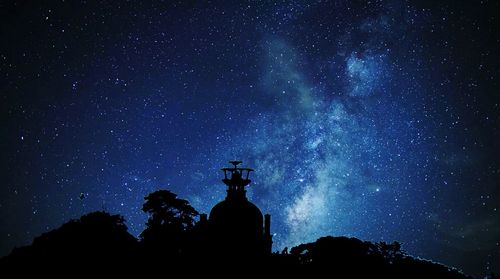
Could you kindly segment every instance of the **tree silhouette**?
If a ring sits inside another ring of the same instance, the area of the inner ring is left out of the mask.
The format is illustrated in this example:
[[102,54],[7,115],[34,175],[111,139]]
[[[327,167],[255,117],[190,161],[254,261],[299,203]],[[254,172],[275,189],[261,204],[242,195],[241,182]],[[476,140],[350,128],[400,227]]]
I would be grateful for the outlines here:
[[405,255],[404,251],[401,250],[401,244],[396,241],[391,244],[384,242],[377,243],[377,247],[380,254],[387,262],[391,264],[398,260],[402,259]]
[[92,265],[96,266],[106,262],[111,259],[125,263],[133,261],[137,251],[137,240],[127,232],[127,228],[124,222],[124,218],[119,215],[112,215],[106,212],[99,211],[87,214],[76,220],[72,220],[64,224],[60,227],[35,238],[32,245],[14,249],[10,255],[3,262],[6,266],[22,264],[29,266],[33,264],[42,264],[47,269],[57,268],[63,263],[66,268],[84,265]]
[[[388,243],[382,242],[376,243],[355,238],[326,236],[318,239],[314,242],[302,244],[280,253],[255,257],[245,257],[251,254],[236,254],[219,249],[221,243],[212,241],[209,223],[199,222],[195,225],[195,218],[199,213],[185,200],[179,199],[176,194],[166,190],[160,190],[146,196],[142,210],[149,214],[146,228],[141,234],[141,242],[128,233],[123,217],[103,212],[93,212],[64,224],[59,228],[35,238],[32,245],[14,249],[10,255],[0,259],[0,270],[7,274],[9,270],[19,275],[37,270],[40,274],[55,275],[54,271],[73,270],[83,270],[104,272],[127,272],[131,271],[158,272],[154,267],[162,267],[167,274],[175,274],[175,268],[189,268],[195,266],[208,277],[235,269],[245,269],[245,275],[262,276],[262,270],[266,270],[269,276],[275,274],[279,277],[304,277],[309,278],[322,277],[326,274],[339,278],[419,278],[472,279],[459,271],[441,264],[411,257],[402,250],[399,242]],[[499,278],[492,274],[489,278]],[[190,272],[194,270],[183,269]]]
[[199,213],[191,206],[187,200],[177,198],[177,195],[167,190],[159,190],[148,195],[145,199],[146,201],[141,209],[150,215],[146,225],[146,229],[139,235],[148,250],[154,253],[160,253],[164,255],[168,255],[182,253],[185,248],[189,237],[189,233],[194,226],[195,218]]
[[[456,270],[440,264],[413,258],[405,254],[401,249],[401,244],[398,242],[388,243],[384,242],[374,243],[367,241],[362,241],[356,238],[338,237],[327,236],[319,238],[316,242],[303,244],[293,247],[290,252],[290,263],[291,270],[297,270],[316,275],[335,272],[334,273],[341,278],[347,277],[362,278],[447,278],[460,279],[470,278]],[[292,263],[294,259],[297,263]],[[298,266],[303,268],[296,269]]]

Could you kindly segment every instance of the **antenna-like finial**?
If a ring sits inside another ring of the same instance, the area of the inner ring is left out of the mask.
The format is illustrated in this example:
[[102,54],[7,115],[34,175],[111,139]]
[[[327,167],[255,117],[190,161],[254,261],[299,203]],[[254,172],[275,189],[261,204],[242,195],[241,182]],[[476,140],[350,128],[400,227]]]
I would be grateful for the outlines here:
[[233,164],[236,169],[238,165],[242,163],[242,161],[234,160],[233,161],[229,161],[230,164],[231,162],[232,166]]
[[250,184],[251,180],[249,178],[249,174],[254,170],[249,168],[242,168],[237,166],[242,163],[242,161],[234,160],[229,162],[231,164],[235,167],[231,168],[224,168],[220,169],[224,172],[224,179],[222,179],[223,183],[228,186],[228,197],[236,193],[240,193],[244,197],[245,192],[244,187]]

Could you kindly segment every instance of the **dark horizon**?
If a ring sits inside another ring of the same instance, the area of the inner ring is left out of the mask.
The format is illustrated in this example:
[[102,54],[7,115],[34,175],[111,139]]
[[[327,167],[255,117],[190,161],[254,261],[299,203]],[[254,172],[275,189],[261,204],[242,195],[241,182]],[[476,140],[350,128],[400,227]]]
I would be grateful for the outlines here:
[[[388,243],[383,241],[375,243],[355,238],[324,236],[311,243],[302,243],[290,249],[286,246],[281,252],[272,250],[272,240],[270,214],[263,214],[246,196],[245,186],[250,185],[249,174],[252,169],[236,167],[242,161],[231,161],[234,167],[224,169],[224,183],[228,186],[226,198],[212,208],[209,215],[198,213],[188,201],[167,190],[158,190],[145,197],[142,211],[149,215],[145,230],[136,238],[129,234],[123,217],[102,211],[92,212],[64,224],[60,227],[36,237],[31,245],[14,249],[8,256],[0,258],[0,268],[4,273],[22,275],[36,268],[40,274],[58,274],[80,270],[86,273],[94,272],[119,274],[124,271],[121,267],[127,266],[127,273],[159,271],[160,266],[163,272],[182,275],[202,273],[207,276],[226,275],[244,271],[247,276],[261,276],[263,271],[269,275],[279,274],[286,277],[299,275],[307,277],[329,274],[334,277],[371,278],[429,278],[470,279],[474,278],[453,267],[414,257],[406,253],[399,242]],[[492,279],[499,278],[492,274],[486,278]],[[187,271],[196,265],[197,271]],[[199,215],[199,221],[194,219]]]
[[500,272],[500,207],[499,89],[500,3],[493,1],[459,3],[452,1],[283,1],[274,3],[219,1],[209,3],[140,1],[113,3],[101,1],[38,1],[34,3],[12,1],[0,4],[1,27],[0,64],[1,119],[0,256],[8,254],[13,248],[29,244],[37,236],[92,211],[104,210],[124,216],[131,235],[138,236],[145,228],[147,215],[140,211],[145,196],[159,189],[169,189],[188,201],[201,213],[206,213],[225,196],[220,170],[228,161],[238,159],[255,170],[247,196],[264,213],[271,213],[274,251],[313,241],[323,236],[350,236],[373,242],[400,242],[409,254],[453,266],[477,277]]

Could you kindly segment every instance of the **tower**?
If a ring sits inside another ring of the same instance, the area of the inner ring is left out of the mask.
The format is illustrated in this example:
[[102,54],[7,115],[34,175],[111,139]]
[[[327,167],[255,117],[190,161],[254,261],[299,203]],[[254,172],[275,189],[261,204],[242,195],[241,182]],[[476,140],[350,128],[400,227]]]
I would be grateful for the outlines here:
[[228,255],[262,255],[271,253],[272,238],[270,232],[270,215],[266,213],[265,221],[259,208],[249,201],[246,196],[246,192],[245,188],[251,183],[249,176],[254,169],[237,167],[241,164],[241,161],[229,161],[234,167],[221,169],[224,173],[224,179],[221,180],[227,187],[227,195],[225,199],[214,206],[210,213],[208,221],[211,237],[216,247],[222,252]]

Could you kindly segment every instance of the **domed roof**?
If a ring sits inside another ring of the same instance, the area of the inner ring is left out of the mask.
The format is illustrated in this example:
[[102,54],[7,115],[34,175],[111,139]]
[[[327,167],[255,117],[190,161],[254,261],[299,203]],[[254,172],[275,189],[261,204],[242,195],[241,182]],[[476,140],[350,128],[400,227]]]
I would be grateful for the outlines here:
[[257,206],[250,202],[245,198],[240,199],[227,199],[219,203],[213,207],[210,213],[209,218],[212,228],[224,234],[231,234],[246,235],[251,234],[262,235],[263,231],[263,215]]

